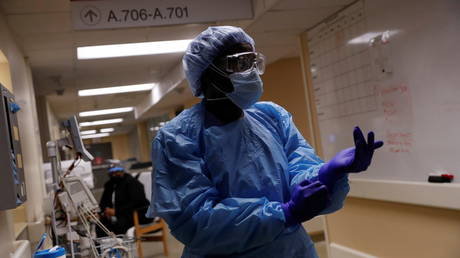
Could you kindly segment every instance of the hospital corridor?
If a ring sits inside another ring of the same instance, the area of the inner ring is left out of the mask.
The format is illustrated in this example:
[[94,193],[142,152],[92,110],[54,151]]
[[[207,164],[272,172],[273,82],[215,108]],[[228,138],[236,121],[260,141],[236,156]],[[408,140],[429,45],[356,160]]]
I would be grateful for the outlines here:
[[0,258],[460,258],[460,0],[124,0],[0,0]]

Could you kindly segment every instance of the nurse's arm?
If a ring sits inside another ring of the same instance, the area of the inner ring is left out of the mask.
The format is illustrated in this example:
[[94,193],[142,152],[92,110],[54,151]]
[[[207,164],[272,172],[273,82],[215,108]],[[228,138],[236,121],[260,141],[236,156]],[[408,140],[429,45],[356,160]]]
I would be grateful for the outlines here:
[[203,160],[197,155],[193,141],[182,136],[174,141],[165,139],[164,135],[159,135],[154,142],[153,160],[155,167],[152,177],[153,181],[152,198],[152,204],[147,215],[163,217],[171,229],[171,233],[191,251],[197,254],[203,254],[226,255],[245,252],[249,249],[257,247],[273,241],[284,229],[285,218],[279,202],[271,202],[264,198],[228,198],[222,197],[210,180],[203,172],[205,168]]

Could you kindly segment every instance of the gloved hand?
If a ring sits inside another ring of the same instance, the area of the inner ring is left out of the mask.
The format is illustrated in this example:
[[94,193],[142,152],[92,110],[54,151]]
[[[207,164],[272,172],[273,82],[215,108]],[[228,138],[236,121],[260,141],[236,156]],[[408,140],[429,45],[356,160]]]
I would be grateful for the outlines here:
[[355,127],[353,132],[355,147],[351,147],[343,150],[338,153],[328,162],[321,167],[319,171],[319,180],[331,190],[336,180],[346,173],[358,173],[366,170],[371,163],[373,154],[375,150],[383,146],[383,141],[374,142],[374,134],[372,131],[368,133],[368,138],[367,143],[361,130],[359,127]]
[[295,187],[292,193],[291,200],[286,203],[282,203],[282,207],[286,220],[286,225],[289,226],[306,221],[318,215],[327,206],[330,201],[330,199],[327,187],[318,181],[311,183],[306,179],[299,184]]

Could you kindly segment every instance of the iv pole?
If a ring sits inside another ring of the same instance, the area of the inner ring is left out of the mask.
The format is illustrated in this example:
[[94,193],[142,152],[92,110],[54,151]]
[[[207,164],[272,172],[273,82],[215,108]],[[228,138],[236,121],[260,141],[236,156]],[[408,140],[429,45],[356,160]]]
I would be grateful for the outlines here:
[[[55,193],[59,188],[59,183],[60,165],[58,161],[58,153],[57,149],[56,142],[52,141],[50,141],[46,144],[48,152],[48,156],[50,159],[52,171],[52,177],[53,181],[51,187],[52,185],[52,191]],[[51,207],[51,212],[52,220],[51,222],[54,234],[55,241],[55,245],[59,245],[58,238],[56,223],[56,217],[54,208],[55,206],[54,199],[56,198],[51,198],[50,201],[52,206]]]

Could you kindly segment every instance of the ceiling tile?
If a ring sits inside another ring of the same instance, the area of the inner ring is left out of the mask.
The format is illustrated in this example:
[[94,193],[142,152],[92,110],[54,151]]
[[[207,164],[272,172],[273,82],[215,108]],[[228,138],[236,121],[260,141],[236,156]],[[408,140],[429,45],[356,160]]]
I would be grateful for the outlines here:
[[297,35],[299,34],[298,30],[290,31],[292,30],[282,30],[284,31],[267,32],[263,32],[251,33],[251,35],[255,41],[256,43],[256,48],[258,48],[264,46],[280,46],[288,44],[295,44],[297,41],[298,37]]
[[272,10],[290,10],[309,9],[313,9],[327,7],[339,7],[347,5],[355,1],[356,0],[283,0],[285,1],[281,1],[277,4],[276,4]]
[[72,32],[67,32],[63,33],[54,33],[35,35],[28,36],[28,35],[21,37],[22,41],[22,46],[26,51],[31,50],[39,50],[62,49],[69,49],[74,48],[74,40]]
[[42,35],[45,33],[51,33],[68,32],[72,31],[70,13],[66,12],[61,13],[47,13],[27,14],[9,15],[7,16],[8,24],[16,34],[23,36],[38,35]]
[[337,10],[334,6],[329,8],[320,8],[313,10],[302,10],[280,11],[271,11],[267,12],[264,16],[259,19],[251,26],[251,30],[267,32],[276,31],[290,30],[294,30],[303,31],[319,22],[323,19]]
[[26,51],[25,56],[30,59],[29,60],[32,67],[35,65],[46,64],[57,64],[63,62],[67,63],[71,63],[74,59],[76,54],[74,50],[70,49],[56,49],[54,50],[42,50]]
[[150,28],[147,36],[147,40],[150,41],[177,40],[186,39],[192,39],[196,37],[200,33],[209,27],[212,24],[190,24],[188,25],[173,26],[163,27],[154,27]]
[[2,0],[1,3],[2,8],[5,10],[6,14],[11,14],[38,13],[47,12],[70,11],[70,1],[66,0]]
[[90,46],[94,45],[117,44],[128,43],[143,42],[147,41],[147,35],[149,30],[148,26],[143,28],[118,29],[106,30],[97,30],[77,31],[74,32],[75,42],[75,46]]

